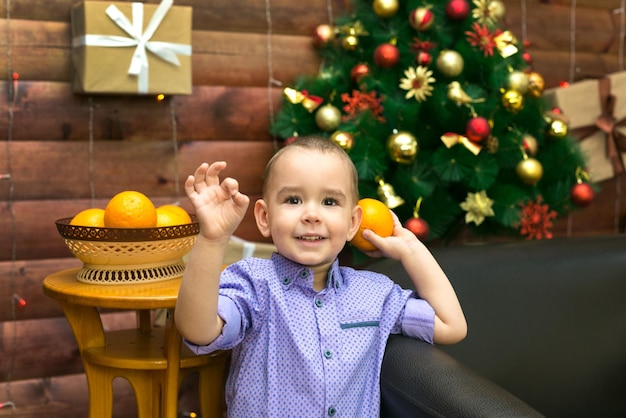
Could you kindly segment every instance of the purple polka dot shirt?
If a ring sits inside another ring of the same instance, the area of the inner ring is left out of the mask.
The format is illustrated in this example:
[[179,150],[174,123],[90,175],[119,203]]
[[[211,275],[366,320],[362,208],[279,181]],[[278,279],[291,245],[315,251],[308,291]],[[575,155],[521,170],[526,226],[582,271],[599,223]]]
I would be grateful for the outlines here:
[[427,302],[417,298],[414,292],[403,289],[381,274],[341,267],[336,260],[329,272],[327,287],[319,292],[314,291],[312,271],[275,253],[271,259],[248,258],[228,267],[221,275],[218,313],[225,323],[221,335],[209,345],[198,346],[186,341],[187,345],[198,354],[221,350],[232,349],[232,362],[226,388],[228,417],[378,417],[380,405],[380,371],[388,335],[401,333],[433,343],[434,312]]

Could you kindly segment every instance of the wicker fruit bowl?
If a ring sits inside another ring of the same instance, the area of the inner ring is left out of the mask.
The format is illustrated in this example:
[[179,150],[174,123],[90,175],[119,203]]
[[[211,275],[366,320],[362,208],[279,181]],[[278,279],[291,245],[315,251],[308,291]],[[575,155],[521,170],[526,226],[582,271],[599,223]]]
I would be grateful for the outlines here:
[[64,218],[56,221],[57,229],[73,255],[83,262],[83,267],[77,275],[77,280],[85,283],[114,284],[142,283],[160,281],[179,277],[186,267],[182,257],[192,248],[199,230],[198,222],[174,226],[138,229],[130,228],[105,228],[70,225],[71,218]]

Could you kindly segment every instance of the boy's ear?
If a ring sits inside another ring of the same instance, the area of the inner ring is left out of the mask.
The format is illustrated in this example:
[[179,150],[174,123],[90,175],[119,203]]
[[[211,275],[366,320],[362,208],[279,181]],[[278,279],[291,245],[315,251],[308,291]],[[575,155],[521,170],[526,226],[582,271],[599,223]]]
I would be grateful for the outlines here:
[[349,226],[347,241],[350,241],[355,235],[358,230],[361,223],[362,217],[362,207],[356,204],[352,211],[350,222],[350,228]]
[[259,199],[255,202],[254,209],[254,214],[257,226],[259,230],[263,237],[267,238],[271,236],[269,221],[269,217],[266,203],[263,199]]

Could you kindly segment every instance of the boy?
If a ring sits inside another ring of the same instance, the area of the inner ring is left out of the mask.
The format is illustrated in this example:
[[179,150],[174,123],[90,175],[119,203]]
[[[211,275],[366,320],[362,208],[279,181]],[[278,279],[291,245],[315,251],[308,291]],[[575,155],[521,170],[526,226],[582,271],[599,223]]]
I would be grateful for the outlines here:
[[219,175],[227,163],[202,164],[185,182],[185,190],[194,207],[201,228],[184,273],[175,312],[177,325],[187,344],[198,354],[223,349],[232,349],[232,361],[226,391],[229,417],[306,417],[311,416],[374,417],[379,415],[380,394],[379,377],[388,334],[401,333],[430,342],[448,344],[460,341],[466,335],[466,322],[457,298],[446,276],[425,246],[395,218],[392,237],[383,238],[368,230],[363,235],[379,249],[369,254],[400,260],[412,279],[418,293],[402,289],[384,275],[338,266],[337,255],[360,227],[361,211],[358,202],[357,175],[351,160],[343,150],[324,138],[306,137],[297,140],[278,151],[266,167],[262,198],[255,202],[254,213],[258,228],[264,237],[271,237],[278,251],[271,260],[248,258],[228,267],[219,277],[228,240],[246,213],[250,198],[240,193],[236,180],[227,177],[220,184]]

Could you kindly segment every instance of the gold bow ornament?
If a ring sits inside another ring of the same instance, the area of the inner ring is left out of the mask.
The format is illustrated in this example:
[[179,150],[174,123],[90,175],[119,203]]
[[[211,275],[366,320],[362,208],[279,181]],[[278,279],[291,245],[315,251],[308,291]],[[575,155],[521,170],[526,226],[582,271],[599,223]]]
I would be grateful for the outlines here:
[[321,97],[313,96],[309,95],[306,90],[300,91],[296,90],[292,88],[285,88],[283,92],[285,97],[290,103],[295,104],[301,104],[310,114],[315,110],[323,103],[323,99]]
[[468,138],[457,133],[449,132],[441,136],[441,139],[447,148],[450,148],[455,145],[461,144],[473,154],[478,155],[483,147],[473,142]]

